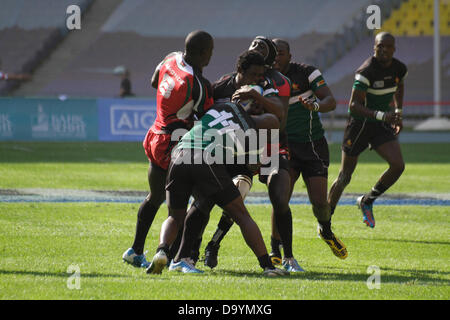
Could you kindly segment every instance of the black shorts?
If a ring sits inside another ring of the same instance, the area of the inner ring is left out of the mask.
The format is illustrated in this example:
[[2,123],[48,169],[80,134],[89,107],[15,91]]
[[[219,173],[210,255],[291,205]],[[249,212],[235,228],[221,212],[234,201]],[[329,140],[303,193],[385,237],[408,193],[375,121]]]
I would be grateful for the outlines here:
[[166,197],[167,205],[173,209],[182,209],[187,207],[189,199],[192,194],[194,189],[200,194],[213,200],[215,204],[223,207],[241,195],[237,187],[233,184],[232,179],[228,173],[225,165],[221,164],[205,164],[207,163],[196,164],[192,161],[190,164],[177,161],[177,159],[182,158],[185,150],[179,149],[172,154],[172,159],[168,171],[166,183]]
[[355,157],[362,153],[366,148],[375,149],[387,142],[397,140],[394,130],[389,124],[380,121],[374,122],[365,120],[361,120],[350,117],[344,133],[342,148],[346,155]]
[[239,175],[243,175],[247,176],[251,179],[253,176],[253,172],[244,164],[236,164],[234,165],[228,165],[227,164],[226,169],[231,178],[233,178]]
[[311,142],[297,142],[291,141],[289,142],[290,156],[290,167],[296,171],[302,174],[303,178],[319,176],[328,178],[328,169],[330,160],[329,157],[329,151],[327,141],[325,137]]
[[[274,167],[272,171],[269,175],[265,175],[259,174],[259,181],[265,184],[266,184],[269,176],[270,175],[274,173],[277,173],[278,171],[283,169],[288,171],[289,173],[289,155],[288,153],[284,153],[282,154],[278,154],[278,167]],[[272,166],[272,162],[267,163],[269,164],[262,165],[260,170],[263,168],[269,168]]]

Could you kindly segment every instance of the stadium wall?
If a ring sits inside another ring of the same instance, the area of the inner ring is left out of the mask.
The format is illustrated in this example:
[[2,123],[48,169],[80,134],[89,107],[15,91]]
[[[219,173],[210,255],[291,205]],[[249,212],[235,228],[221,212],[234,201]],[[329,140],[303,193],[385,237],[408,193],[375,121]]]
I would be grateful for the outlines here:
[[156,99],[68,99],[34,98],[1,98],[0,103],[0,141],[142,141],[149,127],[153,124],[156,114]]

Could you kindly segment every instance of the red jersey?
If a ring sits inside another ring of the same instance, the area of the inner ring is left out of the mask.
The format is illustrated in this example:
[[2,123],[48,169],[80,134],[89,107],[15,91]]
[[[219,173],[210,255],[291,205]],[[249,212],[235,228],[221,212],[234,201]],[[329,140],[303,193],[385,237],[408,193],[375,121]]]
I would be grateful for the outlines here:
[[201,71],[187,64],[183,57],[183,52],[175,52],[168,55],[158,66],[159,73],[157,93],[157,116],[151,130],[157,133],[170,133],[173,129],[186,127],[187,123],[191,120],[194,113],[202,114],[213,105],[212,91],[210,83],[202,76]]
[[290,99],[291,93],[291,84],[289,79],[279,72],[273,69],[267,69],[265,73],[265,77],[267,81],[269,81],[274,88],[278,90],[278,96],[283,97],[289,97]]

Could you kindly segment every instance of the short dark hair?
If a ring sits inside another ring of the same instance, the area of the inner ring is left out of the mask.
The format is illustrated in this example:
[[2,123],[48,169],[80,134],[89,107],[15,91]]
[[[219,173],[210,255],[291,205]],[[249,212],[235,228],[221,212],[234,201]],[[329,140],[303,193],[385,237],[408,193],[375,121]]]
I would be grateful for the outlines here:
[[375,37],[375,43],[377,39],[389,38],[390,39],[395,42],[395,38],[391,33],[387,32],[382,32],[378,33]]
[[276,38],[272,40],[275,44],[277,47],[278,50],[278,44],[282,44],[286,46],[288,52],[290,53],[290,47],[289,43],[285,40],[280,38]]
[[185,40],[185,50],[188,55],[196,55],[201,54],[210,47],[213,41],[213,40],[212,36],[208,33],[204,31],[198,30],[190,32]]
[[240,71],[244,72],[249,69],[251,65],[265,66],[265,60],[262,54],[254,50],[247,50],[249,51],[244,51],[239,57],[237,63],[237,70],[242,70]]

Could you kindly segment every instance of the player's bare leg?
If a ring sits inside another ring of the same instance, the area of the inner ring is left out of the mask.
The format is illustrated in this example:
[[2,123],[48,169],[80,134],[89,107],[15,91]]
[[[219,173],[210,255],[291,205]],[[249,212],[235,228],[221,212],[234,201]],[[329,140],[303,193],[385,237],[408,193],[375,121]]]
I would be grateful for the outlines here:
[[331,186],[328,197],[328,202],[330,205],[331,211],[331,215],[333,215],[335,209],[341,197],[344,190],[351,180],[352,175],[356,167],[358,161],[358,157],[347,156],[343,151],[342,153],[341,168],[338,176]]
[[270,276],[287,274],[278,269],[274,268],[271,262],[259,228],[255,222],[251,217],[241,197],[239,197],[221,208],[239,225],[242,234],[247,244],[252,250],[257,257],[260,265],[265,270],[264,273]]
[[371,190],[371,191],[358,198],[357,202],[364,215],[364,222],[369,226],[373,228],[375,225],[375,221],[373,213],[373,205],[374,201],[393,185],[400,177],[404,170],[405,166],[400,147],[400,145],[397,140],[393,140],[379,146],[376,151],[389,165],[389,167],[382,175],[378,181]]
[[[269,196],[273,209],[273,217],[272,222],[274,222],[277,231],[282,244],[284,257],[282,263],[286,270],[294,272],[300,272],[304,271],[300,266],[293,256],[292,243],[292,235],[293,231],[292,220],[292,214],[289,205],[291,190],[291,178],[288,170],[280,168],[278,172],[269,176],[267,182]],[[274,240],[277,235],[272,233]],[[272,243],[272,247],[274,247],[274,243]],[[274,260],[272,255],[272,260]]]
[[162,224],[160,233],[159,244],[157,251],[150,265],[147,269],[147,273],[161,274],[163,268],[167,265],[168,259],[169,249],[177,237],[178,231],[183,227],[184,221],[186,214],[186,208],[178,209],[173,209],[169,207],[169,215],[167,219]]
[[[282,247],[282,243],[280,235],[277,228],[275,218],[274,212],[272,209],[271,220],[272,225],[271,234],[271,251],[270,255],[273,265],[282,265],[282,255],[281,251]],[[295,183],[298,179],[301,173],[289,167],[289,173],[291,182],[290,186],[289,195],[289,199],[291,198],[293,191]]]
[[387,189],[393,185],[400,177],[405,169],[405,165],[402,154],[399,142],[397,140],[393,140],[382,145],[377,148],[376,151],[382,158],[388,162],[389,167],[383,174],[379,180]]
[[138,215],[135,239],[132,247],[138,254],[143,252],[146,237],[156,214],[165,199],[165,183],[167,171],[154,165],[150,165],[148,172],[148,179],[150,190],[150,192],[142,203],[138,211]]
[[304,180],[307,187],[309,199],[312,205],[313,212],[318,222],[318,231],[319,235],[331,249],[334,255],[341,259],[345,259],[348,255],[345,245],[335,236],[331,229],[331,211],[327,199],[327,177],[319,176],[305,178]]
[[147,268],[149,264],[146,260],[144,253],[144,247],[146,238],[155,216],[165,199],[165,183],[167,171],[157,166],[150,163],[148,171],[148,179],[150,192],[141,204],[138,211],[135,235],[134,241],[132,247],[123,254],[123,260],[137,267],[143,267]]

